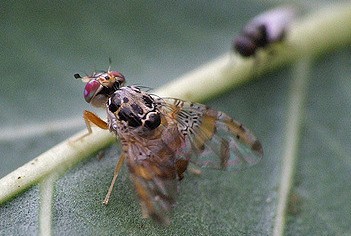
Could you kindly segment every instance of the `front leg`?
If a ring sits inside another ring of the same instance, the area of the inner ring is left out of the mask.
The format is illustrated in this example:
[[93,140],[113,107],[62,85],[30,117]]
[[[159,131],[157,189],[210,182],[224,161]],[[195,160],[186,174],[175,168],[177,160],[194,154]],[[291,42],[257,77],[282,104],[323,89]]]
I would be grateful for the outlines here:
[[109,128],[108,123],[103,120],[98,116],[94,113],[90,111],[84,110],[83,114],[83,118],[85,122],[88,132],[75,140],[73,141],[77,141],[80,140],[89,135],[93,132],[92,131],[91,125],[93,124],[97,126],[102,129],[107,129]]
[[84,110],[83,115],[84,121],[85,119],[86,126],[88,130],[88,134],[90,134],[92,133],[91,124],[95,124],[97,126],[102,129],[108,129],[108,125],[107,122],[104,121],[94,113],[86,110]]

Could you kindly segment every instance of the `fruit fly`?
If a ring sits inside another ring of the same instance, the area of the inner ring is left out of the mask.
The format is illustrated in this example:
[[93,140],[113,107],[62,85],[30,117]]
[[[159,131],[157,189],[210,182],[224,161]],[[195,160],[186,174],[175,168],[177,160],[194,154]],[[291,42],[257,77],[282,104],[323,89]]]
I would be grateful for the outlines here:
[[234,39],[233,44],[233,49],[237,52],[244,57],[249,57],[255,55],[257,51],[261,48],[265,48],[270,45],[284,40],[287,32],[290,25],[293,21],[296,16],[295,8],[288,6],[273,9],[255,17],[244,27],[241,34]]
[[[150,217],[160,223],[169,225],[170,221],[168,214],[175,203],[178,183],[183,177],[190,161],[200,167],[208,167],[220,169],[241,169],[257,163],[263,157],[263,149],[261,143],[247,128],[224,113],[215,110],[201,104],[189,102],[173,98],[162,98],[141,90],[139,86],[123,86],[125,79],[119,72],[109,71],[104,73],[83,77],[76,74],[75,78],[80,78],[87,83],[84,94],[86,102],[96,103],[95,98],[99,101],[98,106],[105,107],[107,114],[107,123],[91,112],[85,111],[84,116],[90,133],[91,131],[90,124],[94,124],[113,133],[119,138],[122,145],[122,153],[116,166],[111,184],[103,204],[108,203],[112,190],[122,164],[126,161],[130,176],[140,201],[143,218]],[[101,104],[96,95],[102,95],[105,104]]]

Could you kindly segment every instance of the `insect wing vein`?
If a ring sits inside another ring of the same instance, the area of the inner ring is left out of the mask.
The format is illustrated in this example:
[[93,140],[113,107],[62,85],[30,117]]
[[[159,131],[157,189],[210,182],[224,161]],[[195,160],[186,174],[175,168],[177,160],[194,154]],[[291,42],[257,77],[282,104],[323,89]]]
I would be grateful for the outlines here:
[[164,115],[171,114],[176,121],[181,134],[185,135],[185,144],[189,147],[185,147],[183,155],[190,157],[192,162],[201,167],[208,167],[218,169],[238,170],[243,169],[257,163],[263,157],[263,151],[261,143],[257,139],[248,129],[238,122],[234,120],[224,113],[216,111],[204,105],[200,104],[182,101],[177,99],[168,98],[164,100]]

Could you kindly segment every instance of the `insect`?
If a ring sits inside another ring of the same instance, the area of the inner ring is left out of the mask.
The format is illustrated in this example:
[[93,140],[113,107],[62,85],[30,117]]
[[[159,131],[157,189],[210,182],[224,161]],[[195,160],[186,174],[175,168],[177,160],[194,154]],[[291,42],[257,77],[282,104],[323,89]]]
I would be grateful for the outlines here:
[[233,50],[237,51],[241,56],[245,57],[249,57],[255,55],[260,48],[262,49],[274,43],[283,41],[286,36],[288,29],[290,25],[293,21],[296,15],[295,8],[288,6],[273,9],[255,17],[244,27],[241,34],[234,39],[233,44]]
[[[143,217],[146,218],[150,217],[160,223],[169,225],[170,221],[168,214],[175,203],[178,183],[183,177],[190,161],[200,167],[208,167],[222,169],[240,169],[257,163],[263,157],[263,149],[261,144],[257,139],[247,128],[227,115],[201,104],[189,102],[173,98],[162,98],[146,92],[135,86],[122,86],[125,81],[119,72],[113,71],[108,71],[103,73],[85,77],[75,76],[87,83],[84,94],[87,102],[96,103],[95,99],[99,100],[98,107],[105,107],[107,114],[107,123],[91,112],[85,111],[84,116],[88,127],[92,123],[103,129],[108,129],[119,137],[122,147],[122,153],[115,168],[113,179],[103,204],[108,203],[115,182],[122,164],[126,161],[133,184],[139,198]],[[105,103],[101,104],[97,94],[103,95]],[[100,88],[95,82],[99,83],[104,88]],[[91,128],[87,129],[91,132]]]

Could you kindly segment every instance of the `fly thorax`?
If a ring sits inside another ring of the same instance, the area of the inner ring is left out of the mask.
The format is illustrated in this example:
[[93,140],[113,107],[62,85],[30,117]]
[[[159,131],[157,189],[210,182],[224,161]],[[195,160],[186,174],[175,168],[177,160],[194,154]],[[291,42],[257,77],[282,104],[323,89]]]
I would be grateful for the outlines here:
[[138,88],[133,86],[129,86],[127,87],[123,87],[115,92],[111,97],[108,102],[108,112],[109,114],[113,113],[112,117],[109,118],[110,123],[110,128],[118,132],[128,132],[132,131],[145,132],[150,131],[155,129],[159,126],[161,122],[161,118],[160,113],[154,100],[150,95],[142,91]]

